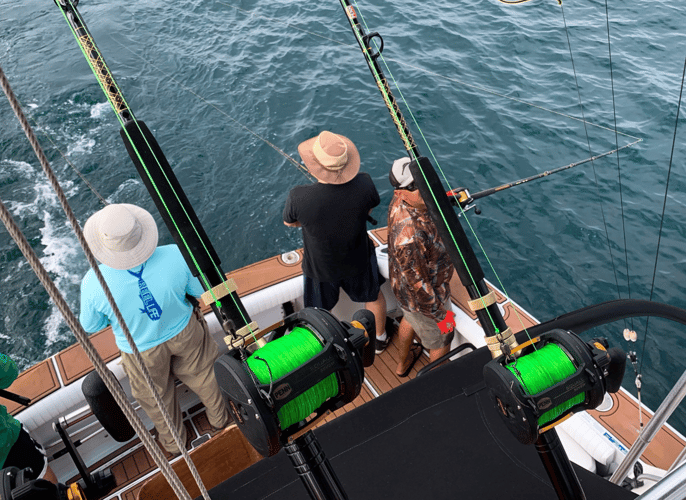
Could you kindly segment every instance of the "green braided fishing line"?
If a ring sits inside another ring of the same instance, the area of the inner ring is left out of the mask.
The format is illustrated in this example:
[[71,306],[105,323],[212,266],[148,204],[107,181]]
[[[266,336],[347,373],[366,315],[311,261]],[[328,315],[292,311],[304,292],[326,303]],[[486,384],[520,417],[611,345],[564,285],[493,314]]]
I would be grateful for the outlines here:
[[[250,356],[247,360],[247,365],[261,384],[269,384],[299,367],[323,350],[323,346],[315,335],[305,327],[296,327],[289,334],[268,343]],[[285,429],[294,424],[305,419],[324,403],[328,398],[336,396],[339,391],[339,384],[335,374],[331,374],[325,379],[284,405],[278,412],[281,429]]]
[[[556,345],[551,343],[527,355],[522,357],[506,366],[522,384],[527,394],[535,395],[563,380],[575,373],[576,367],[566,354]],[[538,421],[539,427],[553,421],[567,410],[575,405],[584,401],[586,395],[582,393],[564,402],[541,415]]]

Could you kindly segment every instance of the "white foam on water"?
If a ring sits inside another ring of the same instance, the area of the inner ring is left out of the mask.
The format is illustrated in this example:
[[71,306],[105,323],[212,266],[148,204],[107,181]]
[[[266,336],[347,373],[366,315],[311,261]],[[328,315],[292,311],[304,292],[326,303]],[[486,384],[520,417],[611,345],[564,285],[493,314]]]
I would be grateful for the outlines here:
[[[11,176],[22,177],[13,194],[16,200],[7,200],[6,204],[20,227],[24,226],[23,220],[38,218],[43,221],[39,230],[41,237],[40,242],[44,249],[39,259],[60,292],[67,300],[71,307],[78,305],[73,300],[80,281],[80,275],[75,272],[74,262],[79,262],[79,252],[80,246],[69,225],[56,195],[42,171],[25,162],[12,160],[0,161],[0,167]],[[42,330],[46,340],[46,348],[60,340],[60,330],[64,322],[61,314],[51,300],[49,317],[44,322]],[[69,180],[60,183],[67,196],[75,194],[78,190],[73,181]],[[93,147],[94,141],[82,137],[73,145],[73,149]],[[26,261],[22,259],[17,261],[17,272],[26,266]]]
[[143,183],[138,179],[127,179],[117,187],[117,190],[108,197],[106,201],[109,203],[119,203],[119,199],[126,199],[125,193],[130,190],[134,190]]
[[[53,276],[53,280],[60,293],[64,296],[71,307],[76,306],[68,301],[70,290],[73,298],[73,290],[77,289],[81,277],[68,266],[79,259],[80,253],[80,246],[69,225],[54,221],[52,214],[45,210],[43,214],[43,226],[40,230],[42,236],[40,241],[44,246],[43,255],[40,260],[45,269]],[[64,321],[57,307],[51,301],[51,312],[44,324],[44,332],[47,340],[46,347],[59,340],[59,330]]]
[[103,114],[108,113],[111,107],[109,103],[106,101],[92,106],[90,110],[90,114],[92,118],[101,118]]
[[69,145],[66,154],[67,158],[74,154],[91,154],[96,143],[94,138],[82,135],[78,138],[72,137],[75,142]]

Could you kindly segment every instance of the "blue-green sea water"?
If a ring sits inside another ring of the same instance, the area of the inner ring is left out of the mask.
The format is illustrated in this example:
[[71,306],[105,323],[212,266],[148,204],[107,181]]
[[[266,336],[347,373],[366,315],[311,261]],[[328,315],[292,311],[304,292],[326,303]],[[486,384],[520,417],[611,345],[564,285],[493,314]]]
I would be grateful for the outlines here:
[[[675,130],[686,47],[686,11],[676,2],[661,0],[623,2],[602,0],[536,0],[514,7],[492,0],[368,0],[355,5],[370,30],[383,35],[387,77],[395,79],[411,111],[401,107],[424,155],[434,155],[450,187],[464,186],[475,192],[588,158],[641,138],[642,142],[618,153],[480,200],[481,216],[469,211],[467,229],[489,278],[540,320],[608,299],[633,297],[686,307],[685,140],[684,122]],[[152,128],[228,271],[300,246],[300,233],[282,225],[282,210],[289,188],[309,180],[265,141],[297,158],[297,144],[327,129],[351,137],[361,153],[362,167],[376,182],[383,203],[372,215],[384,222],[391,191],[387,178],[388,167],[405,151],[338,1],[229,0],[121,1],[83,0],[78,7],[136,116]],[[123,147],[117,122],[57,6],[50,0],[0,1],[0,62],[32,123],[81,223],[102,205],[64,160],[62,153],[109,202],[138,203],[158,215]],[[71,306],[78,311],[80,279],[88,265],[8,104],[0,102],[0,194]],[[24,369],[75,341],[9,235],[0,229],[0,351],[10,354]],[[638,351],[643,365],[644,399],[654,408],[686,367],[686,335],[682,326],[654,320],[633,322],[640,341],[630,346],[622,338],[623,322],[583,335],[606,334],[614,345]],[[670,421],[686,431],[686,410]],[[631,368],[624,383],[635,393]],[[162,230],[161,243],[171,243],[169,232]],[[665,195],[670,160],[672,167],[667,199]]]

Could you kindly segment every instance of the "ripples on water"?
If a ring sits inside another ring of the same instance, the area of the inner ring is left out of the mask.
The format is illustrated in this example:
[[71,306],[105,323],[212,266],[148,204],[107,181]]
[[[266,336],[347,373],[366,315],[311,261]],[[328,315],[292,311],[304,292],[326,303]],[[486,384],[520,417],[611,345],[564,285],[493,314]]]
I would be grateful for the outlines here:
[[[84,0],[79,8],[135,114],[152,128],[228,270],[300,246],[299,232],[283,227],[280,214],[289,188],[307,179],[273,149],[232,121],[232,117],[293,156],[298,143],[328,128],[353,139],[383,198],[373,216],[383,222],[391,193],[387,180],[387,167],[405,153],[338,2],[241,1],[111,2]],[[555,1],[530,2],[514,8],[492,1],[360,2],[359,6],[370,31],[380,31],[385,41],[384,55],[451,186],[466,186],[475,192],[586,158],[615,147],[614,120],[604,1],[567,1],[563,13]],[[623,202],[620,206],[616,155],[481,200],[482,215],[468,218],[508,294],[541,320],[594,303],[628,295],[623,228],[626,235],[632,298],[649,298],[685,48],[683,10],[666,1],[641,1],[609,5],[617,128],[644,141],[620,154]],[[136,202],[156,213],[119,140],[118,125],[57,7],[51,1],[0,2],[0,62],[30,117],[82,223],[101,206],[42,134],[47,134],[109,202]],[[0,108],[0,198],[8,205],[70,304],[78,310],[79,281],[87,266],[33,155],[7,105]],[[4,231],[0,235],[0,318],[0,347],[26,367],[74,342],[13,242]],[[684,145],[678,135],[653,299],[684,307],[686,268],[684,257]],[[680,355],[686,343],[679,327],[651,319],[644,358],[644,397],[654,408],[686,365]],[[625,348],[622,323],[598,332]],[[587,126],[562,115],[580,116],[577,82],[586,120],[606,128]],[[576,73],[571,66],[565,23],[568,27]],[[606,222],[615,270],[611,263],[603,218]],[[523,101],[563,113],[555,114],[526,105]],[[634,323],[643,340],[646,322]],[[633,387],[633,373],[628,370],[625,386]],[[673,421],[683,431],[686,417]],[[172,242],[164,230],[161,243]],[[631,140],[619,135],[620,146]]]

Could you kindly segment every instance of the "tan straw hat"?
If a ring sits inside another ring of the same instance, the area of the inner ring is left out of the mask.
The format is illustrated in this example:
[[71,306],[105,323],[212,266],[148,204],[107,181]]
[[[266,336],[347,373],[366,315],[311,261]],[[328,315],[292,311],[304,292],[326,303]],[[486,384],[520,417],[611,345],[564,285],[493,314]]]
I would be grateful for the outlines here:
[[144,209],[130,204],[112,204],[93,214],[87,221],[84,227],[84,235],[87,242],[97,260],[113,269],[124,270],[131,269],[141,265],[152,255],[157,246],[158,240],[158,230],[154,219],[150,213]]
[[359,153],[352,141],[345,137],[324,130],[319,135],[304,142],[298,146],[298,151],[311,174],[320,181],[331,184],[343,184],[353,179],[359,171],[360,163]]

